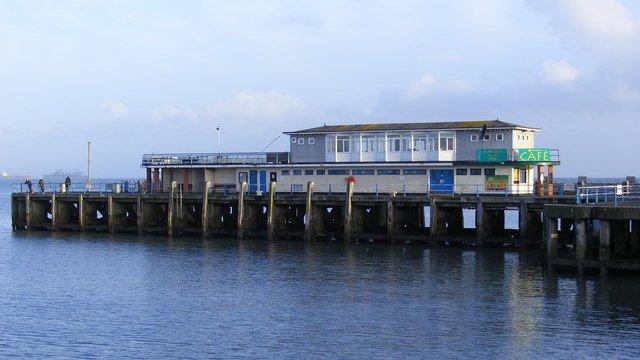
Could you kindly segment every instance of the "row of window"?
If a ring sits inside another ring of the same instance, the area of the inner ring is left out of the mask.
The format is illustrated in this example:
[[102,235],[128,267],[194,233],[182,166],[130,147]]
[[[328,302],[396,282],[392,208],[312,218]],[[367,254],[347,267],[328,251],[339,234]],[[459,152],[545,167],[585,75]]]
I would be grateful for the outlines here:
[[460,176],[471,175],[473,176],[482,175],[484,169],[484,175],[495,175],[495,169],[493,168],[484,168],[486,169],[474,168],[469,169],[463,168],[458,168],[460,169],[456,169],[456,175]]
[[331,139],[327,139],[327,152],[330,153],[336,152],[341,153],[347,153],[352,151],[359,152],[377,152],[426,151],[453,151],[455,146],[455,139],[453,133],[442,134],[438,137],[424,135],[413,139],[396,136],[389,136],[386,140],[386,149],[384,139],[377,139],[373,136],[363,136],[362,139],[352,139],[348,136],[337,136],[335,140]]
[[[474,142],[479,141],[479,134],[471,134],[470,137],[470,141]],[[499,133],[495,135],[495,140],[498,141],[503,141],[504,139],[504,134],[500,133]],[[483,137],[483,141],[490,141],[491,139],[491,135],[489,134],[485,134]]]
[[[356,176],[369,175],[427,175],[427,169],[376,169],[355,169],[351,170],[347,169],[319,169],[315,171],[315,175],[352,175]],[[495,168],[474,168],[468,169],[464,168],[456,169],[456,175],[460,176],[469,175],[467,174],[474,175],[495,175]],[[307,169],[306,171],[296,169],[294,170],[282,170],[282,176],[288,176],[290,175],[299,176],[303,174],[309,176],[314,174],[314,170]]]
[[[304,145],[305,143],[305,138],[303,137],[295,138],[297,137],[291,137],[291,140],[292,144],[298,143],[296,144],[300,145]],[[315,138],[308,138],[307,140],[307,144],[310,145],[314,145],[315,143]]]

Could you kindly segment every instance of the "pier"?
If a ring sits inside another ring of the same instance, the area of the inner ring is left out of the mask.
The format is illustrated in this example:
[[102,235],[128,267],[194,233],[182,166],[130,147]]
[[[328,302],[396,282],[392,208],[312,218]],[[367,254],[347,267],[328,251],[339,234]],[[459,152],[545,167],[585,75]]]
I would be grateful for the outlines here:
[[[271,182],[267,193],[249,193],[246,183],[242,183],[238,192],[223,192],[213,191],[210,183],[204,185],[202,192],[182,192],[177,183],[173,182],[168,191],[146,192],[52,192],[39,193],[17,192],[12,195],[12,223],[15,230],[67,231],[154,234],[173,236],[199,236],[207,238],[224,237],[280,239],[304,239],[308,241],[336,240],[345,241],[418,242],[434,244],[463,244],[477,246],[498,246],[541,247],[543,235],[543,211],[545,204],[554,203],[571,204],[576,200],[571,196],[540,197],[536,196],[466,195],[415,193],[379,193],[359,192],[356,183],[348,183],[344,192],[317,191],[314,182],[309,182],[303,192],[278,191],[278,183]],[[505,211],[518,212],[518,229],[508,229],[505,225]],[[473,214],[475,227],[464,228],[464,215]]]

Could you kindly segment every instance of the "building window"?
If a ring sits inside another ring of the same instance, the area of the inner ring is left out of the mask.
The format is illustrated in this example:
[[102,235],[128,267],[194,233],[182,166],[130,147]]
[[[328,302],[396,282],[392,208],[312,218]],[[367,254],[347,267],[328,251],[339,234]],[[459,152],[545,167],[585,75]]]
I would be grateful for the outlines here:
[[313,138],[309,138],[308,141],[308,145],[314,145],[315,143],[315,139]]
[[495,169],[493,168],[485,168],[484,170],[484,174],[487,175],[495,175]]
[[290,170],[282,170],[282,174],[283,176],[287,176],[290,175]]
[[437,145],[438,138],[437,135],[435,136],[430,136],[429,139],[429,146],[428,150],[431,151],[437,151],[438,148]]
[[464,169],[456,169],[456,175],[463,176],[467,175],[468,171],[465,167]]
[[352,175],[374,175],[375,173],[376,172],[372,169],[353,169],[352,171]]
[[516,184],[526,184],[527,182],[527,169],[522,169],[514,168],[513,171],[513,183]]
[[390,152],[400,152],[401,148],[401,141],[400,137],[390,137],[387,139],[388,145],[388,149],[386,149]]
[[411,151],[412,147],[411,140],[410,138],[404,138],[402,142],[403,146],[402,152],[403,151]]
[[303,174],[302,173],[302,171],[300,170],[293,170],[293,174],[294,176],[299,175]]
[[334,153],[335,151],[334,143],[333,140],[329,139],[328,141],[327,139],[327,153]]
[[470,139],[470,141],[475,142],[477,142],[479,139],[479,135],[477,134],[471,134]]
[[351,172],[347,169],[330,169],[332,170],[328,170],[328,175],[349,175],[350,173]]
[[298,144],[300,145],[304,145],[304,137],[303,139],[302,137],[298,139]]
[[296,192],[300,192],[303,191],[303,185],[301,184],[292,184],[292,191]]
[[349,136],[338,136],[336,142],[336,146],[338,154],[339,153],[345,153],[350,151],[350,141]]
[[239,172],[239,183],[247,182],[248,177],[248,173],[246,172]]
[[422,137],[414,139],[414,146],[413,151],[419,151],[423,152],[427,150],[427,147],[428,141],[426,137]]
[[314,173],[314,171],[312,170],[305,170],[304,173],[306,175],[313,175]]
[[398,169],[378,169],[377,172],[378,175],[400,175],[400,170]]
[[482,173],[481,169],[477,168],[473,168],[471,169],[470,170],[470,175],[477,176],[477,175],[481,175]]
[[385,141],[383,139],[379,139],[378,142],[378,151],[381,152],[385,152]]
[[291,143],[294,144],[297,142],[297,138],[293,136],[291,138]]
[[325,175],[325,170],[323,169],[318,170],[316,171],[316,175]]
[[490,141],[490,134],[485,134],[483,138],[483,141]]
[[368,136],[364,137],[363,135],[362,140],[362,151],[365,152],[374,152],[375,150],[375,137],[371,136]]
[[453,151],[454,149],[454,137],[453,133],[442,133],[440,137],[440,151]]
[[402,175],[425,175],[427,174],[427,170],[425,169],[403,169],[402,173],[404,174]]
[[504,139],[504,135],[501,133],[497,134],[496,135],[496,141],[503,141]]

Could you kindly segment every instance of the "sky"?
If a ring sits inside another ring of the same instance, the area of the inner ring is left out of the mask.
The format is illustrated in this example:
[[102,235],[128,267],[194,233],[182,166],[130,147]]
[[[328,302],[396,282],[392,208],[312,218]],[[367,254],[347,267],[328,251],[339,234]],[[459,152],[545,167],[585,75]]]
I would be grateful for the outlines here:
[[287,150],[288,142],[282,132],[327,124],[494,119],[543,128],[536,138],[536,146],[560,149],[562,164],[556,171],[557,176],[613,176],[640,175],[638,164],[631,153],[640,140],[640,1],[588,0],[330,1],[135,1],[51,1],[7,0],[0,2],[0,170],[36,176],[59,169],[85,169],[86,141],[93,141],[93,172],[96,177],[145,176],[139,165],[142,153],[177,152],[213,152],[218,150],[216,127],[221,127],[223,151],[260,151],[273,142],[267,150]]

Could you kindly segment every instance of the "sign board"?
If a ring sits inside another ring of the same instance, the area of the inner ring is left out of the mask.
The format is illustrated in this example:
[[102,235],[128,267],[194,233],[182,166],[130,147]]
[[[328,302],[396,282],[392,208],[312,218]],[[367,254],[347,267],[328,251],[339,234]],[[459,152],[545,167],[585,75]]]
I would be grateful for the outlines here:
[[522,162],[551,162],[551,154],[550,149],[542,148],[531,148],[529,149],[514,149],[514,155],[515,161]]
[[485,185],[486,191],[503,191],[507,189],[509,180],[508,179],[508,175],[487,175],[485,178]]
[[477,149],[477,162],[503,162],[508,161],[508,149]]

